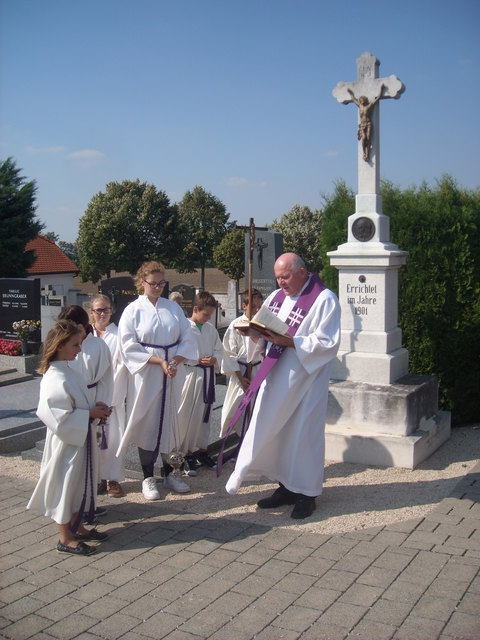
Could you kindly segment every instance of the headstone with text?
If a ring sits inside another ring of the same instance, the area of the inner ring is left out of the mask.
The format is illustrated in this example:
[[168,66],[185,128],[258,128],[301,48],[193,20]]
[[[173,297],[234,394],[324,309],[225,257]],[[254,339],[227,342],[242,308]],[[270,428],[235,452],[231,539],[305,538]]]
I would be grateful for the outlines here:
[[172,287],[172,292],[179,292],[182,296],[182,300],[178,302],[184,311],[186,317],[191,317],[193,311],[194,301],[196,293],[196,287],[186,284],[179,284]]
[[[255,234],[253,246],[252,281],[252,287],[257,289],[263,294],[264,298],[278,288],[274,273],[274,265],[276,260],[283,252],[283,237],[281,233],[260,229],[255,229]],[[246,280],[248,283],[250,248],[250,236],[247,232],[245,236],[245,274]]]
[[138,295],[133,278],[129,276],[118,276],[101,281],[101,293],[108,296],[111,301],[113,311],[111,321],[118,325],[118,322],[123,312],[127,305],[138,297]]
[[[18,339],[12,327],[13,322],[24,320],[41,321],[41,306],[40,279],[10,278],[0,278],[0,337],[8,339]],[[36,342],[40,342],[40,331],[35,331],[29,335],[29,341]]]

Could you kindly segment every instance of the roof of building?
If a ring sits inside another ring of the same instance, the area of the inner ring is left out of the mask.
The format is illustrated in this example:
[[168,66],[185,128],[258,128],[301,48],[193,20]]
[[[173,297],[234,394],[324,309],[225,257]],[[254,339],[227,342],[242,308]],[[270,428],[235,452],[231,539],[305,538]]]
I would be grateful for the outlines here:
[[34,239],[26,244],[25,251],[34,250],[36,258],[32,266],[27,270],[30,275],[41,275],[59,273],[78,273],[78,268],[53,241],[43,236],[39,235]]

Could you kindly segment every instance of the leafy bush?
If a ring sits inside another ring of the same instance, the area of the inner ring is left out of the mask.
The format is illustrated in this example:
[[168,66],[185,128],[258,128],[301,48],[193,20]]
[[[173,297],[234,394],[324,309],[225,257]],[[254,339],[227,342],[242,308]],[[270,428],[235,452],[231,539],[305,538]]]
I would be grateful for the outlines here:
[[[408,251],[407,263],[399,271],[399,325],[402,329],[403,343],[409,352],[410,372],[437,376],[439,381],[439,404],[442,409],[451,411],[453,424],[479,421],[480,363],[480,193],[459,188],[451,177],[445,175],[433,189],[426,185],[402,191],[388,182],[382,182],[383,211],[390,217],[391,239],[400,249]],[[347,240],[348,218],[355,210],[354,195],[343,183],[337,183],[333,197],[325,199],[322,234],[322,255],[325,265],[329,264],[326,254]],[[334,290],[338,290],[338,273],[334,267],[328,266],[322,272],[322,277]]]

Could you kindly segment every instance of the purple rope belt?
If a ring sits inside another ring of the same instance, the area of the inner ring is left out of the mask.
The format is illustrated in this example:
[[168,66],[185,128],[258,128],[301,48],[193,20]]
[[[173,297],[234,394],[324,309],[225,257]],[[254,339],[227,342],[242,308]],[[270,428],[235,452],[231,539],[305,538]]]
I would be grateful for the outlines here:
[[[153,463],[155,463],[158,457],[161,436],[163,428],[163,424],[165,411],[166,399],[166,390],[168,378],[167,374],[164,371],[163,376],[163,384],[161,406],[161,413],[160,417],[158,434],[157,439],[156,446],[154,450],[154,456]],[[168,350],[179,344],[180,340],[178,338],[175,342],[168,345],[158,345],[149,343],[139,342],[142,346],[146,347],[163,349],[165,353],[165,359],[168,363]]]
[[86,445],[86,462],[84,486],[84,491],[80,507],[75,521],[71,527],[72,534],[76,533],[81,522],[85,509],[88,490],[88,483],[90,479],[90,500],[88,516],[87,520],[88,524],[92,524],[94,520],[95,508],[93,473],[92,451],[91,434],[91,423],[94,421],[90,418],[88,426]]
[[[208,423],[212,406],[215,401],[215,384],[214,365],[209,365],[195,364],[196,367],[203,369],[203,396],[205,407],[203,418],[203,423]],[[208,382],[206,381],[208,376]]]

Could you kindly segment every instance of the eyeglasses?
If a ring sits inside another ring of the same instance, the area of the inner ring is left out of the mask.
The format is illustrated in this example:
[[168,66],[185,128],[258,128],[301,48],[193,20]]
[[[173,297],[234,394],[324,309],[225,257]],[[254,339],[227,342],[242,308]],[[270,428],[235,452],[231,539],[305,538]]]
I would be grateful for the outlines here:
[[97,309],[92,309],[93,312],[99,315],[104,314],[109,314],[113,311],[112,310],[111,308],[99,308]]
[[144,279],[143,281],[151,287],[154,288],[161,288],[165,286],[166,282],[165,280],[162,280],[158,282],[148,282],[148,281]]

